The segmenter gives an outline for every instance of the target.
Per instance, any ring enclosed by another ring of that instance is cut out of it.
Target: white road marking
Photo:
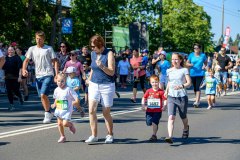
[[[20,135],[28,133],[31,133],[48,129],[55,128],[57,127],[57,123],[50,123],[52,124],[48,124],[32,127],[21,129],[5,132],[0,133],[0,139],[4,138],[9,137]],[[125,114],[141,111],[141,107],[136,107],[138,108],[134,108],[127,110],[117,111],[115,112],[111,112],[111,115],[114,116]],[[83,120],[87,120],[90,118],[88,117],[83,117],[85,118],[77,119],[72,119],[73,123],[75,121]],[[230,92],[226,95],[233,95],[240,94],[239,90],[238,92]],[[103,118],[103,116],[102,114],[98,114],[97,117],[99,119]],[[201,100],[208,98],[205,96],[200,98],[202,99]],[[188,100],[193,101],[195,100],[195,98],[191,98]],[[123,95],[128,95],[132,93],[127,93],[129,94],[120,94]]]
[[[52,124],[47,124],[33,127],[29,127],[29,128],[22,129],[6,132],[4,132],[0,133],[0,139],[8,137],[10,137],[23,134],[30,133],[34,132],[48,129],[55,128],[57,127],[57,123],[50,123]],[[138,108],[132,108],[134,109],[120,111],[112,112],[111,115],[113,116],[125,114],[139,111],[140,109],[141,111],[141,107],[136,107]],[[81,120],[87,120],[90,118],[88,117],[83,117],[85,118],[77,119],[72,119],[73,122]],[[102,114],[98,114],[97,117],[99,119],[103,118],[103,115]]]

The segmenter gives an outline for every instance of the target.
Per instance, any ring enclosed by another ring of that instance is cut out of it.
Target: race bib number
[[[212,88],[213,87],[213,83],[211,82],[207,82],[206,85],[207,88]]]
[[[232,76],[232,80],[236,81],[237,80],[237,76],[233,75],[235,76]]]
[[[149,108],[153,108],[151,109],[156,108],[160,108],[160,99],[156,99],[150,98],[152,99],[148,99],[147,102],[147,107]]]
[[[66,100],[57,100],[56,104],[56,108],[60,110],[68,110],[68,101]]]

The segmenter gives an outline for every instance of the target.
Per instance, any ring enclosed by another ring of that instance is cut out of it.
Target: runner
[[[14,98],[13,92],[16,96],[17,96],[22,106],[23,102],[22,96],[20,92],[20,83],[22,80],[21,70],[22,68],[22,61],[19,56],[15,54],[15,50],[11,45],[8,49],[8,54],[7,54],[5,62],[2,68],[4,70],[5,74],[5,81],[7,93],[8,99],[10,104],[8,108],[8,110],[12,111],[15,110],[15,107],[13,102]]]
[[[142,66],[139,64],[142,64],[142,57],[139,56],[139,53],[137,49],[134,49],[133,52],[133,58],[130,59],[130,63],[134,71],[134,79],[136,80],[136,75],[138,71],[139,70],[140,70],[139,73],[139,81],[135,81],[134,80],[133,87],[133,98],[132,96],[131,100],[134,104],[135,102],[136,104],[137,89],[138,82],[140,81],[141,88],[144,93],[145,93],[146,90],[145,85],[146,72],[145,69],[146,66]]]
[[[22,88],[24,92],[24,101],[27,101],[29,96],[28,88],[27,83],[27,77],[22,76],[21,78],[22,78],[21,84],[20,82]],[[17,47],[16,50],[16,52],[23,62],[24,62],[25,58],[26,58],[24,54],[23,56],[23,49],[19,47]]]
[[[198,44],[194,44],[194,52],[191,53],[188,57],[188,59],[186,65],[188,67],[190,67],[190,74],[192,82],[194,89],[195,97],[195,101],[193,104],[194,107],[197,108],[199,107],[200,103],[200,97],[201,95],[200,86],[203,80],[205,73],[205,71],[204,70],[207,65],[207,59],[205,54],[201,52],[201,46]]]
[[[203,84],[199,87],[202,88],[205,86],[206,86],[205,93],[207,96],[208,105],[207,109],[209,110],[213,108],[211,107],[215,107],[216,102],[215,98],[217,87],[217,86],[219,83],[219,81],[212,75],[214,75],[214,71],[211,69],[208,70],[208,75],[203,82]]]
[[[187,93],[185,88],[186,88],[190,87],[191,83],[191,78],[190,78],[188,69],[183,67],[184,65],[184,61],[183,57],[179,54],[177,53],[173,53],[172,56],[172,68],[171,68],[167,70],[168,82],[165,94],[165,97],[167,97],[168,113],[168,137],[164,138],[166,142],[172,144],[173,142],[172,138],[173,136],[174,125],[176,114],[177,107],[178,109],[181,120],[182,118],[183,126],[183,131],[182,138],[188,138],[189,134],[189,128],[187,115],[188,99]]]
[[[226,48],[222,47],[221,48],[221,49],[219,53],[220,53],[217,58],[218,59],[216,59],[218,63],[221,68],[219,74],[220,72],[220,78],[223,85],[224,92],[223,94],[225,97],[227,88],[227,83],[228,69],[230,69],[233,65],[229,56],[226,55]]]
[[[148,89],[144,95],[142,99],[142,107],[143,111],[146,111],[146,122],[147,126],[152,126],[153,131],[152,135],[148,141],[155,142],[157,141],[157,137],[158,125],[162,115],[162,111],[166,106],[166,99],[164,96],[164,90],[160,89],[159,86],[159,79],[156,75],[152,75],[150,78],[150,81],[152,88]],[[147,101],[147,105],[146,103]]]
[[[121,88],[127,88],[126,84],[127,82],[127,77],[130,71],[130,65],[127,59],[127,55],[126,54],[122,54],[122,60],[119,61],[118,65],[118,69],[117,73],[121,76],[120,77]]]
[[[57,117],[58,124],[58,128],[60,133],[60,137],[58,141],[58,143],[63,143],[67,140],[66,139],[64,131],[64,127],[69,127],[69,129],[72,134],[75,134],[76,130],[76,129],[71,121],[71,117],[73,109],[73,105],[78,105],[80,100],[79,101],[78,96],[76,92],[72,89],[66,86],[66,75],[62,73],[61,73],[57,75],[57,86],[58,86],[54,91],[53,97],[55,100],[54,99],[54,104],[51,105],[51,108],[56,108],[55,111],[54,115]]]
[[[91,54],[91,59],[92,59],[90,75],[87,81],[89,84],[89,115],[91,131],[91,136],[84,142],[89,143],[96,142],[98,141],[97,132],[97,117],[96,115],[98,103],[101,103],[102,107],[103,117],[104,115],[105,122],[107,129],[107,135],[104,143],[113,143],[114,139],[113,134],[113,121],[112,117],[110,113],[111,109],[111,106],[113,106],[113,99],[115,91],[114,75],[115,71],[115,61],[113,52],[104,47],[104,40],[100,35],[96,35],[90,38],[90,45],[93,51]]]
[[[29,48],[26,54],[26,58],[23,64],[22,74],[26,77],[28,76],[27,66],[30,59],[32,59],[35,65],[36,83],[38,94],[41,98],[41,101],[45,111],[43,123],[49,123],[51,120],[53,116],[50,111],[50,104],[48,96],[53,79],[54,73],[53,67],[52,64],[54,64],[55,73],[58,74],[58,63],[57,61],[55,51],[54,53],[53,48],[44,44],[45,37],[45,33],[43,31],[39,31],[35,33],[35,38],[37,45],[33,46]],[[55,78],[56,80],[56,75]]]
[[[159,75],[160,82],[159,85],[160,89],[164,90],[167,84],[167,72],[166,74],[167,68],[168,70],[171,66],[170,62],[167,60],[166,59],[166,53],[164,52],[162,52],[159,57],[160,57],[160,61],[158,62],[157,63],[157,67]]]
[[[67,61],[70,60],[69,51],[70,53],[70,47],[68,43],[66,42],[61,42],[60,45],[60,51],[56,54],[59,64],[59,71],[63,71],[64,68]]]

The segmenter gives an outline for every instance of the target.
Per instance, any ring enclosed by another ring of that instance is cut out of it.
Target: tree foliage
[[[112,26],[117,25],[118,25],[118,21],[117,17],[119,14],[118,8],[122,6],[124,2],[124,0],[101,0],[103,1],[95,0],[73,0],[72,3],[71,17],[73,18],[74,23],[73,34],[70,36],[64,36],[70,41],[77,47],[80,47],[84,45],[87,45],[89,41],[89,38],[95,34],[99,34],[103,36],[105,31],[110,31],[112,30]]]
[[[69,35],[62,35],[62,39],[68,41],[75,47],[80,47],[84,45],[87,45],[90,37],[95,34],[100,34],[104,36],[104,30],[111,31],[113,26],[119,26],[128,27],[129,23],[134,22],[147,22],[148,25],[150,50],[155,50],[160,44],[160,24],[159,15],[161,11],[159,1],[153,0],[72,0],[72,8],[64,16],[73,18],[73,34]],[[56,0],[1,0],[0,11],[1,16],[0,19],[1,24],[0,27],[0,37],[10,42],[12,41],[16,41],[23,46],[28,46],[33,43],[35,31],[42,29],[46,33],[47,43],[58,44],[60,40],[56,34],[60,31],[53,28],[57,24],[53,22],[59,21],[57,28],[60,28],[60,22],[56,15],[57,13],[57,9]],[[211,48],[212,43],[211,40],[213,35],[210,31],[211,27],[210,22],[210,18],[205,11],[191,0],[163,0],[163,45],[166,50],[190,52],[192,49],[192,44],[196,42],[203,44],[207,48]]]
[[[169,46],[170,49],[174,50],[178,50],[186,52],[191,52],[193,43],[199,43],[205,46],[207,46],[211,44],[212,33],[210,31],[211,27],[210,18],[207,14],[203,9],[203,7],[198,6],[194,4],[192,0],[177,0],[179,1],[171,0],[165,0],[163,5],[164,7],[163,22],[164,42],[164,46]]]

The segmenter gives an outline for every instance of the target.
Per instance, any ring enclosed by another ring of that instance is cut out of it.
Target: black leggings
[[[20,84],[17,79],[6,79],[5,81],[7,93],[8,99],[10,104],[13,104],[13,92],[21,101],[22,99],[22,97],[20,91]]]
[[[141,76],[139,77],[140,83],[142,90],[146,89],[145,88],[145,81],[146,75]],[[134,81],[133,86],[133,88],[137,88],[137,86],[138,82]],[[136,77],[133,78],[136,79]]]
[[[202,82],[204,77],[202,76],[197,76],[195,77],[191,77],[193,86],[194,88],[194,92],[200,91],[200,86]]]
[[[120,75],[120,80],[121,84],[126,83],[127,77],[129,75]]]

